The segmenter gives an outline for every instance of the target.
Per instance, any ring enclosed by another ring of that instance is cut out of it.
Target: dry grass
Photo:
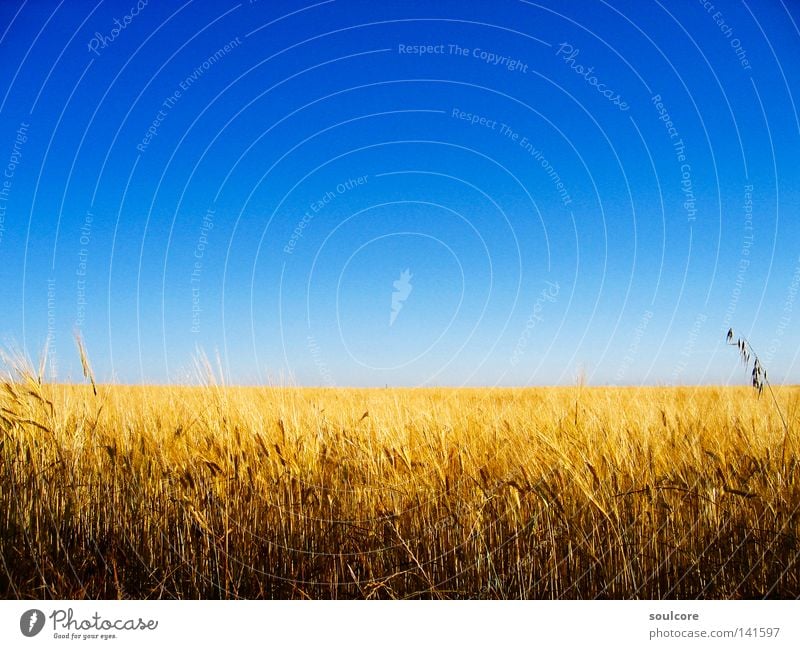
[[[0,593],[5,597],[68,598],[366,597],[575,598],[800,597],[800,472],[797,437],[790,437],[784,467],[779,460],[784,431],[773,406],[747,388],[384,390],[128,387],[47,385],[25,372],[0,386]],[[776,393],[793,429],[800,390],[786,387]]]

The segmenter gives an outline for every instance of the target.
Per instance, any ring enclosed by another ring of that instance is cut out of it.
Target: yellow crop
[[[773,405],[748,388],[350,389],[96,386],[40,384],[30,373],[0,385],[0,588],[4,597],[101,598],[244,597],[381,598],[711,598],[800,596],[800,469],[795,435],[783,450],[783,428]],[[793,431],[800,390],[782,387],[776,394]]]

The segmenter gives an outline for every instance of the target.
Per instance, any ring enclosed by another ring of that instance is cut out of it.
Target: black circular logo
[[[31,637],[35,636],[43,629],[45,622],[45,615],[41,610],[35,609],[30,609],[22,614],[20,621],[20,629],[23,635],[27,637]]]

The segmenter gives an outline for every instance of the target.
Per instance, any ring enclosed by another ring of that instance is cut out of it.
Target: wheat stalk
[[[84,377],[89,379],[91,383],[94,395],[97,396],[97,389],[95,380],[89,361],[82,338],[79,332],[75,332],[74,336],[81,362],[83,375]]]

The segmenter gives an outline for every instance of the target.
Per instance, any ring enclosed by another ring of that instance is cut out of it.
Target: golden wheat
[[[102,598],[278,597],[660,598],[799,597],[800,470],[796,437],[789,438],[784,467],[780,461],[784,432],[774,408],[746,388],[342,389],[94,386],[46,384],[25,371],[4,383],[0,397],[0,591],[5,597]],[[782,387],[776,395],[793,426],[800,390]]]

